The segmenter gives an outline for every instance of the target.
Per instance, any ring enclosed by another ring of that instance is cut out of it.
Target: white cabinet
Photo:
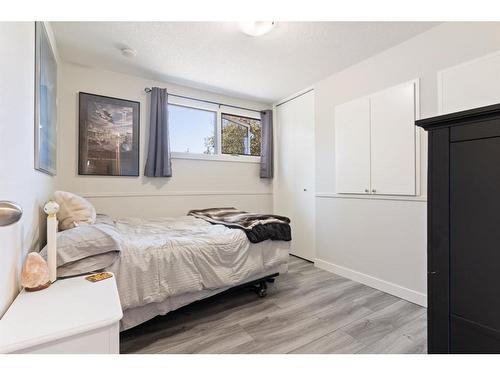
[[[345,193],[368,193],[370,188],[370,103],[369,98],[363,98],[340,105],[335,108],[335,139],[336,161],[336,171],[337,191]]]
[[[93,354],[119,354],[119,321],[123,316],[116,284],[114,277],[95,283],[89,282],[83,276],[58,280],[48,288],[37,292],[27,292],[23,290],[14,301],[0,321],[0,353]]]
[[[276,147],[277,151],[276,166],[276,174],[274,184],[274,210],[276,214],[288,216],[291,220],[292,240],[290,253],[311,261],[315,259],[314,231],[315,215],[315,198],[314,111],[314,92],[310,91],[276,107]]]
[[[396,195],[415,195],[415,135],[417,130],[415,126],[415,83],[407,83],[381,92],[370,97],[371,141],[371,185],[372,193]]]
[[[336,183],[337,193],[349,193],[395,195],[416,195],[416,129],[415,124],[417,109],[417,81],[411,81],[365,97],[335,107],[335,144],[336,166]]]

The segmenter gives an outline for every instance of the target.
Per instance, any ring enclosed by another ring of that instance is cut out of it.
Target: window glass
[[[169,125],[171,150],[174,152],[182,152],[204,154],[215,154],[215,138],[217,119],[217,113],[212,111],[205,110],[177,105],[168,104],[168,117]]]
[[[222,113],[222,141],[221,146],[223,154],[233,154],[244,155],[261,156],[261,123],[259,119],[245,117],[227,114]]]

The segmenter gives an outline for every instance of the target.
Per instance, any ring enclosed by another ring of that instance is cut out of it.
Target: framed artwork
[[[79,175],[124,176],[139,176],[139,129],[140,107],[139,102],[80,92],[79,97]]]
[[[51,175],[56,175],[57,136],[57,63],[47,31],[43,22],[35,22],[35,154],[35,169]]]

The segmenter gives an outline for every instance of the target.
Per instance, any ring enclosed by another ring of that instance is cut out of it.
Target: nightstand
[[[96,283],[88,282],[83,276],[59,280],[45,290],[34,292],[28,292],[24,290],[19,294],[0,321],[0,353],[28,353],[119,354],[119,322],[123,315],[121,308],[116,282],[114,277]]]

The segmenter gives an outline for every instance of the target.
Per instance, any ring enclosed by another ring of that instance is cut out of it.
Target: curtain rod
[[[261,110],[257,110],[249,108],[231,105],[212,101],[201,99],[199,99],[192,97],[180,95],[168,93],[168,96],[171,96],[186,99],[193,100],[206,103],[217,105],[220,107],[221,106],[229,107],[239,109],[246,110],[254,112],[265,113]],[[149,93],[153,90],[147,86],[144,90],[147,93]]]

